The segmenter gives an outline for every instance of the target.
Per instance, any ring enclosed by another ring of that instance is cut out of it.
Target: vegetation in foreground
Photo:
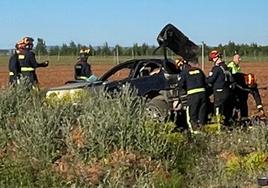
[[[267,142],[268,128],[256,125],[253,129],[244,131],[239,129],[229,132],[219,132],[209,131],[205,134],[190,137],[185,133],[172,132],[174,127],[173,123],[161,124],[153,121],[147,117],[143,101],[136,97],[127,89],[120,93],[114,98],[103,92],[95,94],[89,93],[81,93],[74,97],[66,96],[62,101],[54,98],[44,99],[44,93],[34,91],[30,92],[21,85],[16,88],[12,88],[0,91],[0,187],[7,187],[139,187],[256,187],[256,177],[266,175],[268,164],[268,147]]]

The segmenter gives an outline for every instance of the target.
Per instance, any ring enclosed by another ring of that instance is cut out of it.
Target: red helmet
[[[217,51],[218,50],[214,50],[210,52],[209,55],[209,61],[213,61],[214,58],[221,57],[221,52]]]
[[[256,79],[254,75],[255,74],[250,73],[248,74],[244,74],[245,83],[250,87],[253,87],[256,83]]]

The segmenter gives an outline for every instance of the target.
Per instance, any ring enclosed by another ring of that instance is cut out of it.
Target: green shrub
[[[175,125],[171,122],[161,123],[155,121],[146,116],[145,101],[139,97],[127,87],[122,92],[111,95],[103,91],[95,93],[82,92],[65,100],[47,100],[43,92],[31,90],[23,85],[0,91],[0,176],[0,186],[4,188],[8,185],[12,187],[60,187],[64,186],[93,187],[191,187],[233,187],[238,186],[242,187],[254,185],[257,176],[264,174],[267,164],[267,142],[268,128],[257,126],[250,130],[233,129],[233,131],[219,130],[218,126],[209,126],[204,129],[205,134],[191,135],[184,133],[174,132]]]

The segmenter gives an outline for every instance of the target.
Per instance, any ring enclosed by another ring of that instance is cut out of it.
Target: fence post
[[[204,41],[202,41],[201,50],[202,48],[201,61],[201,68],[204,72],[205,67],[204,56]]]
[[[119,64],[119,50],[117,45],[116,48],[116,63]]]

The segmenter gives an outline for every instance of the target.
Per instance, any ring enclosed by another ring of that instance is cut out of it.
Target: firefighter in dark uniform
[[[19,82],[20,75],[21,73],[21,69],[20,65],[18,61],[18,55],[22,49],[21,50],[21,46],[17,43],[15,46],[16,50],[15,48],[15,53],[10,57],[9,62],[9,84],[18,84]]]
[[[214,112],[217,118],[217,123],[222,123],[225,125],[230,125],[230,121],[232,116],[232,103],[233,105],[232,98],[232,88],[234,80],[233,80],[232,76],[227,67],[227,66],[224,61],[221,60],[221,54],[218,50],[214,50],[209,53],[209,61],[213,61],[214,65],[207,78],[207,82],[210,87],[212,87],[214,98]],[[221,118],[224,118],[224,122],[221,122]]]
[[[239,64],[240,64],[241,58],[237,51],[233,57],[233,61],[231,62],[227,65],[237,85],[234,91],[235,93],[235,107],[233,113],[233,119],[239,119],[238,114],[240,110],[240,120],[245,123],[249,121],[248,114],[248,106],[247,102],[249,93],[251,93],[255,101],[258,110],[261,114],[261,116],[265,116],[261,99],[257,85],[255,77],[253,74],[245,74],[241,72],[241,68]]]
[[[187,107],[186,111],[187,115],[187,122],[189,126],[189,128],[191,132],[195,132],[198,127],[201,126],[205,125],[206,121],[207,109],[207,105],[206,84],[206,77],[204,73],[201,69],[196,66],[198,62],[189,62],[189,65],[185,66],[180,75],[179,84],[179,86],[187,91]]]
[[[36,72],[36,68],[43,67],[47,67],[49,63],[49,61],[46,61],[42,63],[39,63],[36,61],[35,54],[32,50],[33,46],[33,43],[34,39],[30,37],[24,37],[18,44],[22,46],[21,49],[18,54],[18,61],[20,65],[21,69],[21,73],[22,77],[24,77],[28,78],[29,82],[30,82],[31,86],[35,87],[38,86],[38,80]]]
[[[258,87],[254,74],[248,73],[250,74],[239,73],[237,73],[233,75],[234,79],[236,82],[236,92],[239,97],[238,98],[238,104],[237,106],[240,111],[240,119],[243,121],[247,121],[248,119],[248,106],[247,102],[249,93],[252,94],[253,97],[255,101],[257,109],[260,112],[261,116],[265,116],[265,114],[262,103],[261,97],[259,93]]]
[[[181,77],[181,73],[184,71],[182,70],[186,70],[190,68],[190,66],[187,61],[186,61],[181,57],[175,59],[175,63],[178,76],[179,80]],[[186,110],[187,104],[187,90],[184,88],[180,87],[178,90],[179,97],[182,107],[183,110]]]
[[[87,61],[90,54],[90,49],[88,48],[81,48],[79,54],[79,60],[75,65],[74,67],[75,71],[75,80],[93,81],[95,81],[97,79],[92,73],[91,66]]]

